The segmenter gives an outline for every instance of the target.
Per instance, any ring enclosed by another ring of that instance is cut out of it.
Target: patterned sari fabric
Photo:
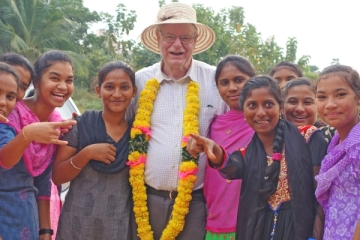
[[[352,239],[357,222],[360,218],[360,141],[359,137],[360,131],[360,122],[353,128],[343,142],[339,143],[340,139],[339,135],[336,133],[331,142],[328,149],[328,153],[325,157],[322,164],[319,175],[315,177],[318,183],[316,194],[318,201],[323,207],[325,215],[325,221],[324,240],[337,239]]]

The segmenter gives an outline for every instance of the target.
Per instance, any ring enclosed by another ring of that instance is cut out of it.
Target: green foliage
[[[287,61],[294,62],[296,61],[297,43],[298,43],[296,39],[297,38],[289,38],[286,44],[286,53],[285,60]]]
[[[150,66],[157,62],[159,62],[161,59],[160,55],[153,52],[145,48],[142,44],[143,43],[138,43],[138,44],[134,46],[132,53],[132,59],[131,64],[133,67],[135,71],[142,69],[142,68]]]
[[[340,64],[339,58],[333,58],[331,64],[331,65]]]
[[[56,1],[46,1],[36,0],[30,1],[22,0],[0,0],[0,33],[0,47],[3,52],[14,51],[22,54],[31,60],[33,60],[44,51],[48,49],[55,48],[65,50],[74,50],[70,41],[69,40],[69,34],[72,27],[72,21],[65,16],[61,10],[57,9]]]
[[[84,112],[86,110],[101,110],[102,108],[102,102],[101,100],[94,91],[90,92],[89,91],[88,89],[79,87],[76,87],[73,94],[72,93],[72,98],[76,104],[80,112]]]
[[[158,0],[158,4],[160,9],[164,4],[165,6],[166,2],[165,0]]]

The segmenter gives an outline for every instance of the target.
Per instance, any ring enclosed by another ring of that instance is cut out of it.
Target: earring
[[[247,123],[246,118],[244,118],[244,123]]]

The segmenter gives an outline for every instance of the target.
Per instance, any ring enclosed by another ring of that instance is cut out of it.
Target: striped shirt
[[[200,127],[199,131],[201,136],[208,136],[211,122],[215,116],[224,113],[226,109],[226,105],[221,98],[218,92],[214,78],[215,71],[215,67],[209,65],[199,61],[192,60],[192,64],[184,77],[179,80],[169,79],[161,70],[161,64],[160,62],[136,72],[136,83],[138,90],[137,95],[133,100],[128,109],[127,114],[127,119],[134,118],[137,107],[137,101],[141,91],[143,90],[147,80],[155,78],[160,82],[160,88],[157,94],[151,118],[151,137],[148,148],[145,172],[145,183],[158,190],[176,191],[179,179],[178,173],[181,160],[181,142],[183,134],[183,114],[185,107],[185,99],[187,91],[187,86],[190,81],[194,81],[198,83],[200,87],[200,106],[199,119]],[[201,154],[199,160],[199,169],[194,189],[198,189],[202,188],[205,172],[206,156]]]

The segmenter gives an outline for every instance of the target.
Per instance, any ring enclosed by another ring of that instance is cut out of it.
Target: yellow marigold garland
[[[157,92],[160,86],[159,82],[155,79],[151,79],[147,81],[144,89],[141,93],[138,102],[138,108],[131,132],[130,151],[127,164],[130,165],[130,182],[132,189],[136,222],[138,226],[137,232],[141,240],[153,240],[153,233],[149,221],[149,214],[147,206],[147,199],[144,174],[147,149],[149,140],[151,135],[150,128],[150,119],[153,108],[153,103],[156,98]],[[171,218],[161,236],[161,240],[168,240],[175,239],[178,234],[182,231],[185,223],[185,217],[189,210],[189,205],[192,198],[191,194],[196,180],[196,173],[198,170],[198,164],[197,159],[193,158],[186,150],[187,143],[190,133],[199,134],[199,123],[198,116],[200,108],[199,91],[199,85],[195,82],[189,82],[186,98],[186,106],[184,111],[183,126],[184,135],[182,141],[182,162],[180,165],[179,174],[180,178],[177,190],[178,194],[176,198]]]

